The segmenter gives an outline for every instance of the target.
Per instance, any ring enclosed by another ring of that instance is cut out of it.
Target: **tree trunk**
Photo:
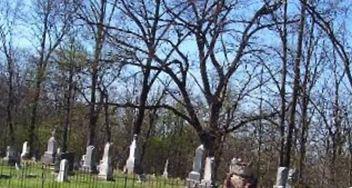
[[[87,146],[91,145],[95,145],[95,138],[96,128],[98,117],[97,111],[96,108],[96,94],[97,76],[97,62],[94,62],[92,73],[91,82],[91,90],[89,114],[89,134],[88,139]],[[96,59],[95,61],[97,61]]]
[[[104,90],[105,101],[104,106],[105,122],[105,124],[106,138],[107,136],[106,140],[107,142],[111,142],[111,129],[110,124],[109,107],[108,103],[109,101],[109,96],[107,90]]]
[[[210,130],[206,130],[202,132],[200,136],[202,144],[203,144],[209,157],[214,157],[214,159],[212,169],[212,182],[214,186],[217,184],[218,178],[218,169],[220,165],[221,161],[222,152],[223,142],[223,135],[219,132]]]
[[[287,43],[287,2],[285,2],[284,5],[284,18],[283,29],[282,33],[280,33],[282,44],[283,55],[282,60],[283,65],[282,66],[281,81],[281,85],[280,94],[281,100],[280,119],[280,145],[279,162],[279,166],[283,166],[284,164],[285,141],[285,130],[286,110],[286,87],[287,63],[287,54],[288,50]]]
[[[10,141],[11,145],[15,143],[14,127],[13,122],[13,112],[14,100],[13,83],[13,79],[14,69],[13,62],[11,57],[7,57],[8,65],[8,72],[9,76],[8,81],[8,88],[9,86],[8,97],[7,112],[7,117],[6,121],[9,129],[9,133]]]
[[[68,147],[68,133],[69,127],[71,123],[71,106],[73,87],[73,68],[71,64],[70,65],[69,77],[68,82],[68,89],[66,95],[66,107],[65,112],[66,110],[65,117],[65,121],[63,135],[63,147],[62,151],[65,152],[67,151]]]
[[[292,105],[290,113],[289,125],[288,128],[286,151],[284,165],[285,167],[290,168],[291,154],[292,141],[294,126],[295,128],[296,113],[296,109],[300,87],[300,67],[302,55],[303,39],[304,32],[305,18],[305,7],[303,3],[301,3],[301,10],[300,21],[298,37],[297,46],[297,52],[295,60],[294,71],[294,81],[293,86],[292,101]]]
[[[30,156],[33,156],[34,152],[35,133],[35,131],[37,120],[37,110],[38,108],[41,91],[41,87],[43,76],[43,70],[39,67],[38,69],[35,86],[34,89],[34,95],[32,103],[31,114],[31,118],[29,130],[29,140],[30,152]]]
[[[309,125],[308,118],[308,97],[306,92],[304,88],[303,93],[303,101],[302,118],[302,122],[300,144],[300,148],[299,167],[299,183],[300,185],[304,185],[305,182],[304,177],[304,169],[306,150],[306,145],[308,134],[308,123]]]

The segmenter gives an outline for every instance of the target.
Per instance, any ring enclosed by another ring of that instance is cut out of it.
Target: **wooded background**
[[[352,185],[352,144],[350,119],[352,82],[351,65],[351,2],[347,0],[182,0],[38,0],[15,1],[5,0],[0,2],[0,148],[4,155],[7,145],[14,145],[19,151],[24,141],[29,141],[32,156],[41,156],[44,152],[52,130],[56,127],[56,137],[62,150],[74,152],[77,161],[84,154],[86,145],[95,145],[101,155],[105,142],[113,142],[115,167],[123,168],[133,135],[138,134],[140,162],[143,172],[161,174],[166,160],[169,160],[169,175],[184,178],[191,169],[195,148],[200,144],[204,144],[208,155],[215,157],[215,180],[222,181],[226,174],[230,160],[235,156],[251,162],[257,174],[260,186],[273,187],[278,165],[298,169],[300,186],[321,187],[347,187]]]

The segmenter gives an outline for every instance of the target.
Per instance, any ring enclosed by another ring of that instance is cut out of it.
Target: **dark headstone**
[[[54,171],[58,173],[60,170],[60,164],[63,159],[66,159],[68,162],[68,169],[69,173],[73,172],[74,168],[74,153],[70,152],[64,152],[66,153],[61,153],[57,154],[57,156],[55,162],[55,167]]]
[[[15,166],[15,163],[18,162],[19,162],[19,160],[16,152],[14,148],[15,147],[7,146],[6,153],[6,157],[5,155],[4,161],[7,161],[8,163],[8,165],[13,166]]]

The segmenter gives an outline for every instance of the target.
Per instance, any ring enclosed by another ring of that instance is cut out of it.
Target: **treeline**
[[[55,129],[61,150],[74,152],[76,161],[80,159],[87,145],[95,145],[101,155],[105,142],[113,142],[115,166],[122,169],[125,164],[133,135],[138,135],[138,168],[147,173],[162,174],[165,161],[169,160],[169,175],[185,178],[192,167],[194,150],[200,143],[206,147],[206,156],[214,156],[214,180],[221,181],[225,176],[232,157],[240,157],[252,164],[258,176],[259,184],[265,188],[274,185],[278,166],[298,169],[298,185],[313,187],[346,187],[352,185],[352,146],[350,118],[352,84],[350,38],[350,2],[346,0],[337,1],[321,0],[263,0],[243,1],[221,0],[183,0],[179,1],[157,0],[31,0],[27,1],[1,1],[0,12],[0,148],[4,153],[8,144],[20,150],[23,142],[28,140],[32,156],[40,157],[44,152],[51,131]]]

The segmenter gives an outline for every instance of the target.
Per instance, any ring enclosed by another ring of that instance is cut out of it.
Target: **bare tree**
[[[37,53],[36,70],[35,74],[34,83],[32,87],[33,93],[31,108],[31,113],[29,129],[29,143],[31,150],[31,155],[33,155],[35,138],[36,126],[37,126],[38,110],[42,87],[42,83],[44,82],[46,74],[46,70],[50,61],[52,54],[62,41],[64,37],[68,32],[70,28],[71,24],[72,16],[72,4],[69,0],[65,1],[47,0],[49,1],[37,0],[32,0],[33,4],[35,8],[34,13],[34,19],[35,25],[33,29],[38,37],[39,47]]]
[[[2,3],[4,10],[0,14],[3,16],[4,20],[2,20],[2,25],[0,25],[0,39],[1,43],[0,50],[4,55],[6,64],[7,76],[8,96],[7,100],[8,100],[6,108],[7,113],[6,122],[9,132],[8,137],[9,135],[9,141],[11,145],[15,143],[14,112],[13,114],[16,97],[15,96],[15,82],[14,84],[16,73],[16,50],[14,45],[13,36],[15,32],[16,24],[18,24],[18,17],[19,19],[18,10],[20,9],[21,3],[17,1],[13,3],[7,2]]]
[[[87,141],[87,145],[96,145],[96,131],[97,123],[102,106],[98,104],[97,98],[99,85],[98,81],[99,77],[99,71],[104,58],[103,48],[106,41],[107,31],[108,29],[104,26],[109,24],[113,15],[115,9],[113,4],[112,9],[108,8],[108,0],[91,0],[88,2],[83,2],[79,7],[79,11],[78,15],[80,19],[84,22],[88,29],[90,35],[94,40],[93,56],[91,60],[88,60],[90,67],[90,75],[91,79],[90,88],[89,109],[89,131]]]

